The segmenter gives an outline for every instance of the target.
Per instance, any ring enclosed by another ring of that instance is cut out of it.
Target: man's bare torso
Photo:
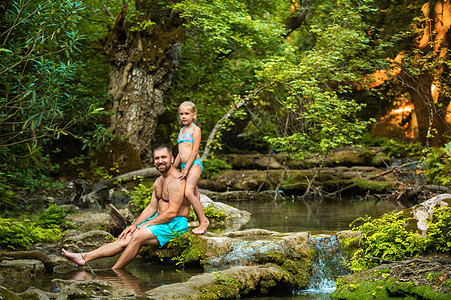
[[[172,180],[181,180],[170,176],[165,177],[161,176],[155,181],[153,188],[154,188],[155,195],[158,201],[158,212],[161,213],[166,210],[169,206],[170,197],[169,194],[169,185]],[[190,203],[185,197],[177,215],[182,216],[188,218],[190,207]],[[184,193],[184,190],[179,192]]]

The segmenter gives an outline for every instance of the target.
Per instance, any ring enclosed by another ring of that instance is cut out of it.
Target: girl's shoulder
[[[200,127],[197,125],[193,123],[192,129],[194,133],[200,133],[201,131]]]

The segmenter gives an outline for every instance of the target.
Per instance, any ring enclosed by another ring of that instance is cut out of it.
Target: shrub
[[[351,224],[352,231],[359,232],[362,236],[355,238],[345,238],[342,246],[352,248],[353,243],[358,239],[358,248],[352,255],[350,261],[350,268],[355,271],[361,271],[376,266],[378,262],[377,258],[394,261],[417,256],[422,253],[427,252],[449,252],[451,249],[451,208],[447,207],[435,208],[429,224],[427,236],[423,238],[416,233],[406,230],[406,223],[412,219],[405,216],[403,212],[390,212],[377,219],[371,219],[371,217],[360,217]],[[360,225],[354,225],[358,222],[364,222]]]
[[[204,212],[206,217],[211,220],[213,219],[217,221],[221,221],[225,219],[226,216],[224,212],[219,210],[216,210],[213,205],[209,205],[205,207],[204,208]],[[197,220],[197,217],[193,209],[191,208],[188,220],[190,221],[194,221]]]
[[[35,223],[28,219],[17,220],[8,218],[0,218],[0,246],[12,249],[21,248],[29,248],[33,244],[37,242],[45,242],[56,241],[62,237],[63,233],[59,228],[44,228],[40,227]]]
[[[130,192],[131,199],[129,203],[133,206],[133,210],[137,211],[141,211],[145,208],[150,204],[153,190],[153,186],[149,187],[141,183]]]
[[[445,186],[451,184],[451,141],[442,148],[430,148],[426,155],[426,159],[425,164],[427,167],[425,174],[427,178],[433,182],[433,183]]]
[[[203,173],[205,174],[208,179],[213,178],[218,175],[220,171],[229,169],[233,168],[224,160],[215,158],[210,158],[203,161],[204,169]]]

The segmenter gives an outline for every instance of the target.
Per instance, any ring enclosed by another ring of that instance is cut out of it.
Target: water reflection
[[[93,270],[94,275],[87,271],[83,269],[81,269],[69,273],[65,275],[65,279],[71,281],[93,280],[92,279],[98,280],[107,281],[112,284],[121,289],[131,290],[138,294],[142,294],[146,292],[146,290],[143,290],[139,283],[140,281],[134,274],[129,271],[125,269],[101,269]]]

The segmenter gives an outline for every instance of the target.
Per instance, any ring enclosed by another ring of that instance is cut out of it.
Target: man
[[[142,245],[150,245],[162,247],[172,239],[176,233],[181,233],[187,231],[188,227],[188,217],[190,209],[190,203],[184,198],[185,184],[185,180],[176,179],[179,172],[172,166],[173,158],[171,149],[166,146],[159,146],[153,151],[155,168],[162,174],[155,182],[153,187],[153,191],[150,204],[144,209],[136,221],[124,230],[115,241],[92,251],[84,253],[72,253],[62,249],[63,255],[70,261],[82,266],[89,261],[100,258],[113,256],[121,252],[122,253],[115,265],[111,268],[118,269],[126,267],[136,256],[139,250]]]

